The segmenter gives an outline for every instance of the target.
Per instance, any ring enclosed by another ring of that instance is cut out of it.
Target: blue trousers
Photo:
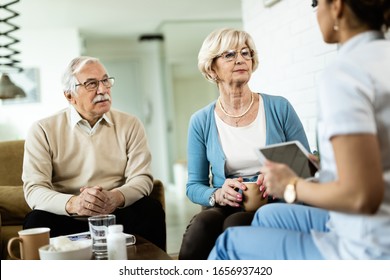
[[[315,244],[310,233],[311,230],[322,232],[327,232],[326,223],[329,218],[329,213],[325,210],[307,206],[295,204],[291,205],[283,203],[266,204],[259,209],[256,213],[251,226],[242,226],[229,228],[218,237],[217,241],[208,258],[212,260],[237,260],[241,259],[250,260],[303,260],[307,259],[314,260],[319,260],[324,259]]]

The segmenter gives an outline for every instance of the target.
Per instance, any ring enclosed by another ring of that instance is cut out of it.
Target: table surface
[[[127,249],[128,260],[172,260],[172,258],[164,251],[157,246],[152,243],[144,238],[140,236],[136,235],[136,244],[128,246]]]

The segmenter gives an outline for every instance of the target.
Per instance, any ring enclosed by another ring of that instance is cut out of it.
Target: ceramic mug
[[[39,248],[50,243],[50,228],[42,227],[40,228],[34,228],[18,231],[18,237],[14,237],[10,239],[8,243],[7,248],[9,254],[13,259],[32,260],[39,260]],[[18,242],[20,247],[20,258],[14,255],[12,251],[12,246],[14,242]]]
[[[268,199],[267,197],[263,199],[263,195],[264,191],[262,193],[259,188],[259,187],[260,186],[255,183],[257,182],[243,182],[246,186],[247,188],[248,189],[242,192],[243,198],[243,207],[245,211],[249,212],[253,212],[257,210],[259,208],[267,203]]]

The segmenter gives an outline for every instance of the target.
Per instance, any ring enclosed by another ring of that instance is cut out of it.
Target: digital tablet
[[[314,177],[316,172],[319,170],[317,164],[308,157],[309,153],[303,146],[299,141],[291,141],[277,144],[268,145],[259,149],[258,152],[260,163],[264,164],[265,159],[267,159],[276,162],[287,164],[299,177],[306,178]]]

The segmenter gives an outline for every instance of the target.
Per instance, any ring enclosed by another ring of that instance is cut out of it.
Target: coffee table
[[[127,249],[127,253],[129,261],[130,260],[172,260],[172,258],[164,251],[149,241],[142,237],[135,234],[136,238],[136,244],[128,246]]]

